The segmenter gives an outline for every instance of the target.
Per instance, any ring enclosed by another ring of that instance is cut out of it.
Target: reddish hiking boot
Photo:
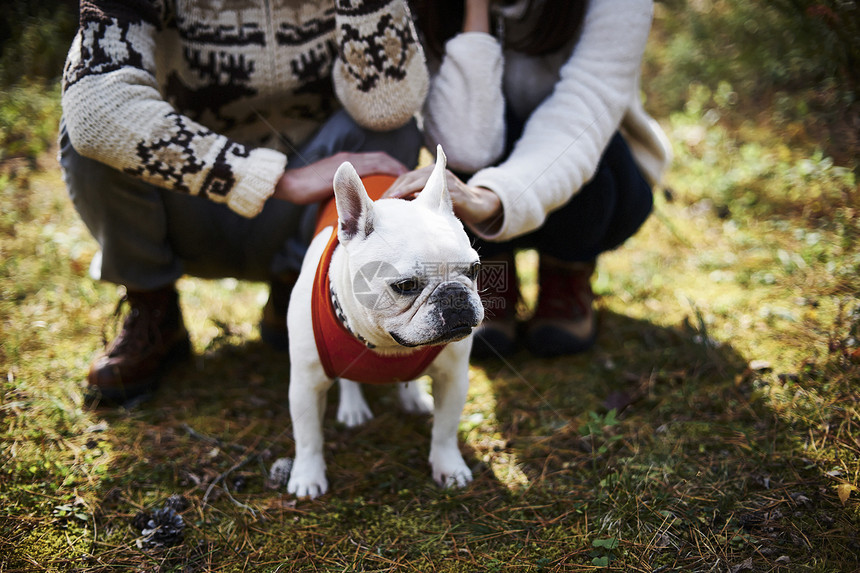
[[[541,254],[539,270],[539,294],[537,307],[533,317],[526,326],[526,342],[530,350],[537,355],[547,357],[572,354],[585,351],[594,345],[597,334],[597,323],[593,305],[594,297],[590,281],[595,269],[595,263],[567,263]]]
[[[288,337],[286,321],[288,307],[291,294],[297,278],[297,273],[293,273],[281,278],[273,279],[270,283],[270,294],[266,304],[263,309],[259,326],[261,339],[276,351],[288,351]]]
[[[485,312],[485,318],[481,325],[475,330],[471,355],[477,358],[484,358],[511,355],[516,348],[516,323],[517,305],[520,297],[514,257],[513,253],[506,253],[481,260],[481,269],[478,276],[478,290]]]
[[[162,377],[172,365],[189,357],[191,349],[188,333],[184,325],[178,303],[178,295],[171,285],[155,291],[128,291],[117,307],[117,312],[127,301],[130,310],[118,335],[92,363],[88,376],[89,398],[114,403],[125,404],[155,391]]]

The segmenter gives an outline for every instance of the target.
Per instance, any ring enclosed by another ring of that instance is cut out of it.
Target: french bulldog
[[[468,369],[473,330],[483,319],[483,308],[476,287],[479,259],[454,211],[446,182],[446,156],[439,146],[435,166],[425,187],[413,200],[391,199],[372,201],[352,164],[341,164],[333,180],[338,226],[323,228],[311,242],[289,304],[287,318],[290,360],[289,404],[296,449],[295,459],[287,486],[288,492],[299,497],[318,497],[328,490],[323,448],[323,420],[327,392],[335,379],[340,379],[341,397],[338,418],[349,425],[361,424],[372,416],[354,379],[368,382],[400,382],[400,403],[409,411],[425,411],[432,407],[433,420],[429,458],[433,479],[443,487],[464,487],[473,477],[459,450],[457,432],[468,389]],[[384,368],[380,364],[390,360],[404,368],[384,380],[360,380]],[[411,380],[426,373],[432,378],[432,399]],[[348,333],[347,340],[333,341],[331,331],[320,325],[326,321],[337,323],[330,328]],[[322,307],[332,307],[335,318],[318,318]],[[347,347],[356,347],[353,355],[337,356]]]

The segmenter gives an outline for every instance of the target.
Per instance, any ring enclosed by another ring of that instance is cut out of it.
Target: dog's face
[[[335,176],[334,185],[339,221],[339,240],[346,253],[348,276],[340,282],[338,296],[349,323],[366,339],[382,350],[446,343],[467,337],[483,318],[483,308],[477,292],[476,280],[479,267],[478,255],[471,246],[462,224],[454,214],[445,178],[445,155],[439,147],[434,170],[423,191],[412,201],[394,199],[371,202],[360,179],[350,164],[343,164]]]

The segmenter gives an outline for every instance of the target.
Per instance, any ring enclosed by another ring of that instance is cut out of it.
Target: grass
[[[429,419],[399,414],[390,388],[368,389],[376,419],[358,431],[336,425],[331,397],[325,432],[331,492],[318,501],[295,500],[267,480],[274,460],[294,454],[287,401],[287,358],[261,344],[255,324],[267,294],[263,284],[183,279],[178,286],[196,357],[169,377],[155,400],[132,410],[88,409],[82,403],[83,376],[116,309],[117,289],[86,277],[96,246],[71,207],[49,147],[56,122],[56,92],[21,87],[3,92],[0,118],[8,117],[0,179],[0,385],[0,571],[600,571],[852,571],[860,568],[860,405],[860,301],[856,162],[857,148],[828,122],[847,113],[840,102],[793,117],[809,93],[782,87],[783,96],[749,102],[736,78],[679,76],[672,66],[686,40],[684,19],[659,16],[646,62],[653,73],[647,96],[675,146],[676,160],[649,221],[622,249],[602,257],[596,282],[603,327],[596,349],[581,356],[542,361],[522,352],[507,361],[473,362],[469,400],[459,429],[463,452],[477,479],[466,490],[440,491],[428,476]],[[183,536],[172,545],[154,546],[144,539],[134,517],[160,508],[176,493],[185,499]],[[527,301],[536,294],[534,253],[519,254]],[[17,123],[23,108],[35,120]]]

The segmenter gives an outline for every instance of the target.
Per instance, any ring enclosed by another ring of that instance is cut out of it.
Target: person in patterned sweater
[[[153,392],[167,367],[191,352],[174,285],[182,274],[208,278],[230,277],[271,283],[271,293],[261,321],[261,335],[275,346],[286,347],[285,312],[290,289],[310,238],[317,203],[332,195],[333,173],[343,161],[351,161],[359,173],[400,175],[416,165],[421,139],[413,116],[421,109],[428,89],[428,71],[405,0],[82,0],[79,29],[68,54],[63,76],[60,160],[73,205],[101,247],[91,266],[93,277],[124,286],[130,310],[117,337],[95,358],[87,377],[89,390],[107,401],[126,401]]]

